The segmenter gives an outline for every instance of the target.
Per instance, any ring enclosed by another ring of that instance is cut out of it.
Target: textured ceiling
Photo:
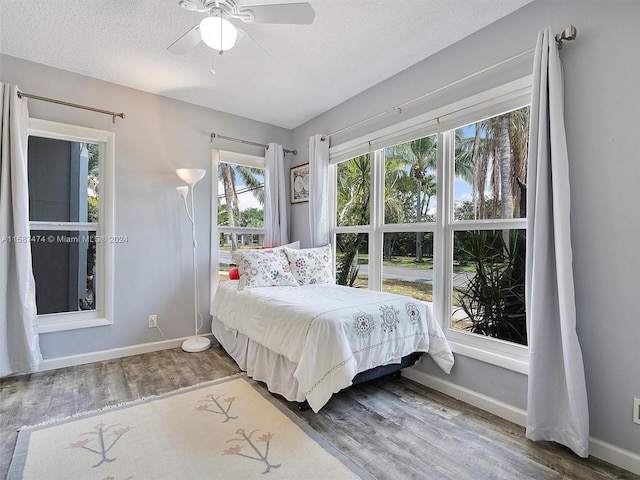
[[[176,0],[2,0],[0,7],[0,52],[77,73],[287,128],[293,128],[514,11],[533,0],[307,0],[317,13],[313,25],[267,25],[234,23],[248,34],[222,57],[201,43],[183,56],[167,52],[168,46],[203,18],[204,14],[183,10]],[[241,5],[284,3],[303,0],[236,0]],[[217,75],[209,73],[213,60]]]

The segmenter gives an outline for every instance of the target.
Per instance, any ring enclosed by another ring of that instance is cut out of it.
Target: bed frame
[[[362,383],[388,375],[393,374],[394,378],[400,378],[401,370],[405,368],[413,365],[422,357],[423,353],[421,352],[415,352],[402,358],[400,363],[396,364],[392,364],[375,367],[357,374],[353,379],[352,386],[357,384]],[[309,405],[306,400],[302,402],[298,402],[298,408],[301,412],[309,409]]]

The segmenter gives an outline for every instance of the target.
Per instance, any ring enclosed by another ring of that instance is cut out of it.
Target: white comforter
[[[353,377],[358,373],[376,366],[399,362],[401,357],[417,351],[428,352],[441,369],[449,373],[454,362],[452,353],[440,327],[434,319],[430,310],[424,303],[411,298],[392,294],[327,284],[292,287],[260,287],[237,291],[237,281],[228,281],[219,285],[211,307],[211,313],[229,329],[237,331],[297,364],[295,376],[312,409],[316,412],[329,400],[332,394],[351,385]]]

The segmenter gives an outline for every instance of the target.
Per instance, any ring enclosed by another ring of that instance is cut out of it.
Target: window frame
[[[212,173],[211,178],[211,214],[210,247],[211,254],[210,263],[210,274],[211,278],[210,287],[210,299],[212,300],[219,283],[219,262],[220,252],[217,238],[220,233],[259,234],[266,235],[266,228],[244,227],[219,227],[218,222],[217,199],[219,194],[218,167],[220,163],[231,163],[244,166],[265,169],[265,156],[253,155],[236,152],[217,149],[212,149],[211,154],[211,169]]]
[[[365,232],[369,234],[369,289],[379,291],[382,287],[382,245],[383,233],[414,231],[434,232],[434,264],[433,311],[450,343],[452,350],[456,353],[524,374],[528,374],[529,347],[497,339],[454,329],[450,327],[453,253],[453,236],[455,231],[507,229],[511,228],[526,229],[526,218],[516,219],[499,219],[468,221],[454,221],[453,183],[455,179],[453,157],[455,150],[455,129],[462,126],[531,104],[532,76],[529,75],[372,133],[330,148],[330,214],[332,219],[331,238],[335,253],[335,233]],[[436,221],[410,224],[385,224],[383,206],[378,198],[384,190],[384,148],[434,134],[438,135],[436,178],[437,186]],[[336,226],[337,164],[366,152],[370,152],[372,165],[371,194],[371,218],[369,226],[341,227]]]
[[[42,229],[56,231],[67,231],[71,228],[79,228],[84,231],[95,230],[98,237],[104,240],[96,243],[96,269],[97,297],[95,310],[41,314],[37,316],[39,333],[46,333],[110,325],[114,323],[114,256],[115,198],[114,194],[115,176],[115,133],[86,127],[33,118],[29,120],[28,136],[68,141],[98,144],[100,149],[99,167],[100,177],[99,223],[31,221],[29,223],[30,230]]]

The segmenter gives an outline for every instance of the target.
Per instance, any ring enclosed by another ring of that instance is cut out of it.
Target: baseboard
[[[524,427],[526,424],[526,411],[513,406],[467,388],[455,384],[432,375],[427,374],[415,368],[402,369],[402,376],[452,397],[474,406]]]
[[[125,357],[140,354],[147,353],[180,347],[184,341],[189,337],[180,338],[147,343],[88,353],[48,359],[43,360],[40,365],[39,371],[47,371],[67,367],[81,365],[101,361]],[[217,345],[217,341],[212,334],[201,335],[210,338],[212,345]]]
[[[635,474],[640,475],[640,454],[621,448],[593,437],[590,437],[589,447],[590,449],[590,455],[625,469]]]
[[[507,420],[524,427],[526,423],[526,411],[472,390],[455,384],[435,376],[423,372],[415,368],[402,369],[402,376],[469,404]],[[589,443],[590,455],[627,470],[636,474],[640,474],[640,455],[634,452],[616,446],[590,436]]]

